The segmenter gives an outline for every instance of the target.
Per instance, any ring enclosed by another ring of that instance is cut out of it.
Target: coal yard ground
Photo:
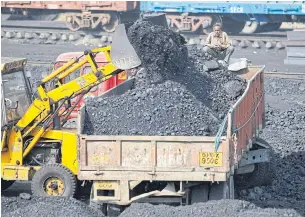
[[[86,129],[88,134],[103,134],[174,135],[214,135],[227,110],[246,87],[244,82],[228,72],[226,68],[218,64],[209,56],[204,53],[200,45],[184,45],[183,40],[177,35],[170,32],[163,32],[164,39],[152,34],[150,38],[146,38],[146,46],[142,46],[136,39],[141,38],[141,32],[148,31],[140,26],[134,26],[138,31],[136,36],[134,31],[129,32],[129,36],[136,49],[140,54],[144,68],[135,77],[136,81],[134,89],[119,97],[101,97],[89,103],[89,115]],[[216,216],[240,216],[244,217],[265,216],[305,216],[305,80],[293,80],[265,77],[266,126],[260,136],[271,145],[271,158],[272,180],[269,186],[254,187],[236,186],[238,200],[228,200],[212,201],[185,206],[177,206],[142,204],[133,204],[124,210],[120,216],[126,217],[147,216]],[[28,183],[15,183],[8,189],[2,192],[1,203],[1,214],[8,217],[21,216],[61,216],[65,217],[80,216],[103,216],[102,213],[88,206],[86,202],[82,202],[72,198],[47,198],[31,197],[27,194],[18,195],[23,192],[30,193]],[[30,61],[26,69],[32,73],[34,80],[38,80],[49,72],[57,56],[64,52],[83,51],[87,47],[68,44],[46,45],[18,44],[3,40],[1,57],[25,57]],[[305,72],[300,66],[284,66],[285,50],[244,49],[236,48],[232,58],[246,57],[254,64],[267,66],[265,71],[282,72]],[[155,37],[161,39],[156,44],[162,45],[162,49],[157,49],[155,44],[149,44]],[[169,116],[168,111],[178,116],[166,122],[160,121]],[[117,118],[112,126],[107,120],[112,115]],[[127,118],[121,123],[121,113],[127,114]],[[100,126],[104,123],[108,123],[108,132]],[[105,108],[101,113],[97,109],[101,104]],[[46,62],[51,64],[40,65],[36,62]],[[155,29],[156,34],[162,30]],[[139,112],[145,107],[147,111]],[[140,112],[142,116],[135,119]],[[167,56],[159,56],[164,52]],[[195,111],[196,118],[192,119]],[[151,55],[143,56],[147,52]],[[183,124],[176,120],[183,120]],[[136,121],[130,124],[130,120]]]

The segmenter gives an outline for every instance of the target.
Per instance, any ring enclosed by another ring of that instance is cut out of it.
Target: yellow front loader
[[[129,41],[126,34],[125,26],[121,24],[116,29],[113,39],[112,45],[91,50],[85,51],[83,56],[73,59],[41,80],[36,91],[32,93],[29,83],[24,71],[24,67],[26,63],[26,59],[1,59],[1,111],[2,115],[1,130],[2,134],[1,143],[1,174],[2,190],[8,188],[15,180],[26,180],[32,182],[32,193],[37,196],[74,196],[77,184],[78,162],[77,150],[78,136],[71,132],[63,130],[62,128],[73,109],[71,105],[71,99],[77,96],[86,94],[90,89],[124,70],[133,68],[139,66],[141,62]],[[68,76],[86,63],[90,64],[92,71],[66,83],[65,84],[63,79]],[[104,52],[109,63],[102,67],[98,68],[94,58],[98,52]]]

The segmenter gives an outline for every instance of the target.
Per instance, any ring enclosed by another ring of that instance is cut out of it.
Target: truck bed
[[[249,81],[247,87],[243,94],[229,111],[223,123],[224,128],[219,130],[219,134],[215,136],[111,136],[82,135],[86,108],[84,105],[79,112],[78,124],[79,140],[79,171],[78,178],[81,180],[88,180],[129,181],[151,181],[155,180],[166,181],[226,181],[229,175],[233,174],[235,169],[237,169],[242,158],[251,147],[258,135],[259,131],[263,129],[264,123],[264,79],[263,74],[264,66],[250,66],[246,69],[238,72],[239,76]],[[129,88],[128,80],[107,93],[109,95],[116,94],[121,94]],[[226,130],[226,136],[219,136]]]

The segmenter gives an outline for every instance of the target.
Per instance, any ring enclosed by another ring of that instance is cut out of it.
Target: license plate
[[[118,74],[118,79],[121,80],[126,80],[127,79],[127,75],[125,71],[122,72]]]
[[[115,187],[113,182],[105,181],[101,181],[94,183],[96,184],[96,188],[98,189],[107,190],[115,189],[113,188]]]
[[[223,153],[217,152],[200,152],[199,155],[199,165],[203,167],[212,166],[222,166],[223,157]]]

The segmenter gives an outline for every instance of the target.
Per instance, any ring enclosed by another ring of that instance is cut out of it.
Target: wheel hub
[[[53,178],[50,178],[45,181],[44,188],[45,192],[50,196],[59,196],[63,195],[65,187],[63,181],[59,178],[55,177],[51,177]]]

